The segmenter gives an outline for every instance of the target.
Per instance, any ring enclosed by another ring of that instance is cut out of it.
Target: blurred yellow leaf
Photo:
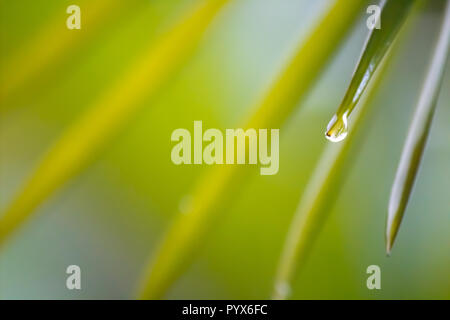
[[[49,150],[11,204],[0,217],[0,244],[28,218],[34,209],[87,164],[94,154],[111,136],[115,134],[134,113],[139,105],[139,101],[145,97],[155,93],[177,69],[196,45],[218,11],[228,0],[203,1],[189,12],[171,29],[166,33],[138,59],[120,81],[106,91],[79,120],[72,125]]]
[[[65,8],[48,23],[44,26],[26,43],[2,62],[2,69],[0,81],[0,101],[2,102],[34,76],[38,75],[44,69],[56,61],[72,48],[77,46],[82,39],[87,39],[112,11],[119,11],[122,1],[114,0],[98,0],[84,2],[81,7],[82,21],[82,29],[75,31],[67,30],[65,19],[69,16],[66,13]],[[0,112],[7,106],[4,104],[0,104]]]

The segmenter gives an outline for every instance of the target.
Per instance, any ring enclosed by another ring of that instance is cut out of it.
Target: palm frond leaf
[[[358,104],[359,108],[352,120],[351,135],[341,143],[328,145],[317,166],[302,196],[287,235],[275,278],[273,295],[273,299],[286,299],[290,293],[291,282],[296,272],[301,271],[321,230],[327,219],[334,202],[337,197],[349,170],[350,165],[349,161],[350,155],[354,158],[358,148],[365,136],[361,131],[366,127],[368,116],[374,107],[372,102],[385,75],[388,71],[396,52],[400,45],[396,40],[389,50],[385,58],[380,61],[380,66],[377,71],[373,73],[373,80],[367,87]],[[413,14],[407,20],[407,24],[401,33],[405,33],[414,18]],[[415,6],[412,13],[416,13],[419,6]],[[400,33],[399,40],[403,39],[404,35]]]
[[[432,54],[432,58],[426,74],[420,95],[404,146],[392,188],[389,204],[386,228],[386,251],[389,255],[393,245],[411,194],[424,151],[429,134],[442,82],[446,64],[449,56],[450,44],[450,1],[447,1],[441,28],[439,36]]]
[[[404,22],[416,0],[386,0],[381,3],[382,7],[381,16],[381,24],[380,29],[374,28],[371,32],[347,91],[336,113],[328,125],[325,134],[329,141],[338,142],[344,139],[347,135],[347,124],[348,118],[358,103],[362,95],[375,72]]]

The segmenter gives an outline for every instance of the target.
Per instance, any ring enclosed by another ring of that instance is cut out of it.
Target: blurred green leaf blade
[[[358,0],[347,0],[345,1],[335,1],[327,12],[311,33],[300,46],[293,57],[275,80],[273,84],[264,95],[261,102],[255,106],[255,112],[243,127],[248,128],[279,128],[290,116],[299,102],[313,85],[331,58],[349,33],[362,12],[366,2]],[[200,180],[193,194],[193,202],[190,210],[178,216],[164,237],[158,251],[145,270],[139,294],[141,299],[157,299],[162,297],[177,278],[187,266],[205,238],[209,222],[213,220],[219,203],[224,203],[224,192],[233,187],[237,177],[242,171],[235,166],[224,166],[216,168]]]

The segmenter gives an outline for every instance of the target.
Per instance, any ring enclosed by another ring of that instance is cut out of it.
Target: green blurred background
[[[39,208],[28,222],[0,251],[0,299],[126,299],[135,297],[135,289],[144,267],[186,196],[206,168],[201,166],[175,166],[170,159],[172,130],[179,128],[192,129],[194,120],[203,120],[204,128],[237,128],[295,48],[331,2],[327,0],[234,0],[215,19],[195,53],[158,94],[141,102],[143,106],[122,131],[98,153],[96,160]],[[305,269],[296,278],[292,289],[293,299],[450,299],[450,89],[450,71],[446,73],[429,142],[413,194],[391,258],[387,258],[384,249],[384,228],[390,189],[432,45],[439,14],[429,8],[416,21],[375,99],[374,111],[360,153],[351,158],[352,168]],[[60,21],[61,36],[73,37],[74,45],[20,87],[14,95],[0,102],[0,209],[4,209],[52,142],[95,101],[102,92],[117,81],[139,54],[197,1],[191,0],[109,0],[99,16],[99,24],[95,28],[83,23],[80,31],[68,31],[65,25],[67,5],[78,4],[82,8],[100,0],[0,1],[0,65],[3,71],[8,61],[52,21]],[[231,204],[213,226],[199,255],[166,297],[174,299],[264,299],[270,297],[275,272],[286,233],[303,190],[327,142],[323,133],[346,89],[368,32],[362,11],[361,20],[299,110],[280,131],[280,170],[276,176],[259,176],[254,169]],[[82,290],[68,291],[65,286],[67,265],[78,264],[82,271]],[[370,291],[366,286],[366,268],[373,263],[381,267],[382,289]],[[8,75],[2,72],[1,81],[8,81]]]

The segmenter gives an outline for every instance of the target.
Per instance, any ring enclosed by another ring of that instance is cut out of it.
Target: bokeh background
[[[119,134],[98,153],[95,161],[46,201],[0,251],[0,299],[132,299],[144,267],[186,196],[206,168],[201,166],[175,166],[170,159],[172,130],[179,128],[192,128],[194,120],[203,120],[204,127],[225,129],[239,126],[295,48],[331,2],[327,0],[238,0],[227,5],[212,23],[195,53],[157,94],[140,102],[143,106]],[[374,101],[375,105],[360,153],[351,157],[350,175],[339,192],[339,196],[321,233],[306,267],[295,280],[292,293],[293,299],[450,299],[450,74],[447,70],[423,164],[392,255],[389,259],[384,252],[384,229],[390,189],[438,24],[439,13],[429,8],[418,17],[394,61]],[[99,95],[117,81],[139,54],[197,1],[191,0],[107,0],[92,24],[83,24],[84,9],[101,0],[0,1],[0,66],[4,71],[10,58],[29,46],[42,29],[51,28],[62,38],[76,42],[21,86],[12,97],[0,102],[0,209],[4,209],[42,156],[57,137],[86,110]],[[285,236],[303,190],[327,142],[322,133],[343,96],[368,32],[362,12],[360,22],[322,75],[319,82],[280,132],[280,171],[274,176],[251,175],[227,209],[211,227],[208,238],[194,262],[166,296],[172,299],[264,299],[270,297],[275,272]],[[67,265],[78,264],[82,271],[82,290],[68,291],[65,286]],[[67,5],[79,4],[82,14],[82,30],[70,31],[65,27]],[[380,265],[382,273],[382,289],[370,291],[366,286],[366,267],[373,264]],[[33,45],[35,50],[50,45],[41,39]],[[10,77],[2,71],[2,84]]]

